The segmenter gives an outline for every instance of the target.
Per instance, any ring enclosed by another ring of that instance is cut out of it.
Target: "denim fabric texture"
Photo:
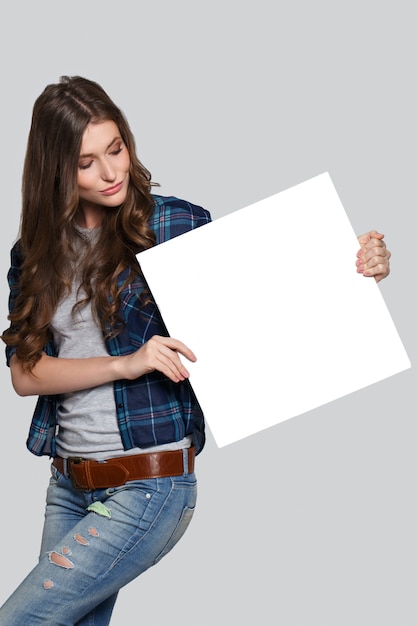
[[[196,502],[197,483],[195,473],[172,477],[130,481],[119,487],[88,491],[74,489],[69,478],[51,466],[51,476],[47,494],[45,521],[40,558],[38,563],[0,610],[0,626],[105,626],[109,624],[118,590],[164,557],[183,535],[192,517]]]

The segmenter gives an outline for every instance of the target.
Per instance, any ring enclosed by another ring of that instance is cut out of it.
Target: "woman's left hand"
[[[384,235],[375,230],[373,230],[358,237],[359,242],[361,247],[357,254],[357,259],[356,264],[358,273],[361,273],[365,276],[373,276],[377,282],[387,277],[390,272],[390,260],[391,254],[383,240]]]

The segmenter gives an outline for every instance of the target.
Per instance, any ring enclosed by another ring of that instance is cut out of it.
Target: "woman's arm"
[[[39,395],[52,395],[72,392],[94,387],[121,379],[132,380],[156,370],[161,372],[174,382],[179,382],[189,377],[189,373],[180,361],[179,353],[191,361],[195,361],[196,357],[190,349],[181,342],[172,338],[155,335],[138,350],[130,355],[95,357],[80,359],[71,359],[52,357],[43,354],[31,372],[26,372],[15,354],[11,359],[10,364],[13,388],[20,396]]]
[[[365,276],[373,276],[377,282],[388,276],[390,272],[390,260],[391,254],[383,240],[384,235],[375,230],[373,230],[358,237],[361,247],[357,254],[358,258],[356,262],[357,267],[357,271]]]

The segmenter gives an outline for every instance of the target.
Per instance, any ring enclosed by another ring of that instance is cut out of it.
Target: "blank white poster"
[[[410,367],[410,361],[376,282],[357,273],[355,263],[359,244],[329,175],[325,173],[139,254],[138,259],[171,336],[181,340],[196,353],[197,363],[185,363],[191,374],[191,382],[217,445],[222,447],[398,373]]]

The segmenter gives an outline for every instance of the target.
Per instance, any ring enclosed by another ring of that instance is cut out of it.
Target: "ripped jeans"
[[[105,626],[109,624],[118,590],[157,562],[171,550],[184,533],[192,517],[196,500],[196,479],[194,474],[129,482],[120,487],[87,491],[75,490],[70,480],[51,465],[51,477],[48,492],[40,561],[0,609],[0,626]]]

